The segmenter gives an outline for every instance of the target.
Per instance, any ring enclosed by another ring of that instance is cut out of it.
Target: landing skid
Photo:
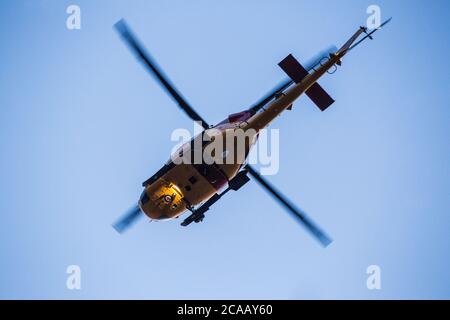
[[[228,182],[228,188],[224,190],[221,194],[214,194],[213,196],[197,209],[190,209],[192,214],[185,219],[181,224],[181,226],[187,226],[193,222],[197,223],[201,222],[205,218],[205,214],[215,202],[216,202],[229,191],[232,190],[237,191],[251,179],[247,175],[248,172],[245,169],[236,175],[233,179]]]

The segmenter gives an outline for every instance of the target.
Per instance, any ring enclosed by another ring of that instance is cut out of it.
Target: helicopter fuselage
[[[139,200],[140,209],[150,218],[154,220],[164,220],[176,218],[187,210],[191,209],[209,199],[229,182],[239,171],[245,162],[251,148],[256,142],[259,131],[266,127],[279,115],[285,110],[291,107],[293,102],[306,91],[329,69],[340,60],[340,55],[335,55],[300,82],[294,85],[285,92],[281,92],[276,99],[269,103],[265,109],[255,114],[245,111],[231,115],[225,120],[213,127],[204,131],[190,142],[181,147],[180,151],[173,155],[160,174],[149,179],[151,183],[144,183],[145,188]],[[207,161],[204,151],[212,140],[221,139],[225,140],[231,135],[235,134],[239,130],[244,133],[244,141],[239,142],[242,137],[235,139],[231,145],[231,150],[224,149],[223,161]],[[186,154],[190,154],[190,161],[180,161]],[[201,155],[200,160],[195,162],[195,152]],[[203,138],[208,135],[206,143]],[[245,148],[238,148],[243,144]]]
[[[140,209],[150,218],[154,220],[164,220],[176,218],[187,210],[199,205],[210,198],[224,187],[239,171],[246,161],[249,152],[257,139],[257,132],[247,136],[242,146],[236,141],[239,137],[234,135],[252,115],[245,111],[230,116],[219,124],[204,131],[180,147],[171,157],[161,170],[143,184],[145,188],[139,200]],[[220,140],[223,147],[212,151],[214,158],[210,157],[212,152],[206,153],[211,144]],[[227,144],[227,139],[232,141]]]

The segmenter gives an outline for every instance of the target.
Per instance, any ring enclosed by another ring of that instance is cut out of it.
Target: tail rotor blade
[[[353,49],[366,40],[367,38],[372,39],[373,39],[372,36],[373,34],[382,28],[392,20],[392,17],[385,21],[377,28],[373,30],[369,33],[368,33],[362,38],[351,46],[348,50],[349,51]]]
[[[117,232],[121,234],[124,232],[135,223],[140,216],[141,215],[141,211],[138,205],[135,206],[129,210],[120,218],[112,225],[113,227]]]
[[[276,199],[280,202],[280,204],[286,208],[288,212],[292,214],[299,222],[305,226],[308,231],[326,248],[332,241],[317,225],[315,225],[313,221],[309,219],[305,212],[295,206],[277,190],[267,181],[254,169],[250,166],[248,164],[245,168],[254,179],[263,187]]]

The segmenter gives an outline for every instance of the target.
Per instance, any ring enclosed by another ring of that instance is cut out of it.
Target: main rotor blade
[[[143,63],[151,74],[153,74],[167,92],[177,103],[182,110],[193,120],[201,123],[201,124],[205,129],[210,128],[208,124],[188,103],[180,94],[160,68],[152,57],[148,54],[129,28],[123,19],[115,24],[116,29],[124,40],[135,54]]]
[[[282,82],[268,93],[268,94],[263,97],[258,101],[251,107],[249,109],[252,113],[256,113],[258,111],[274,98],[277,93],[281,92],[291,85],[293,82],[290,78]],[[312,58],[305,63],[305,69],[309,71],[313,69],[317,65],[318,65],[323,58],[328,58],[330,53],[333,53],[337,51],[337,47],[333,45],[321,51]]]
[[[332,241],[318,226],[313,223],[301,209],[297,208],[277,190],[266,180],[254,169],[250,166],[246,164],[245,169],[275,198],[300,222],[309,230],[324,247],[327,247]]]
[[[127,229],[133,225],[141,215],[141,211],[138,205],[135,206],[129,210],[111,226],[119,233],[123,233]]]

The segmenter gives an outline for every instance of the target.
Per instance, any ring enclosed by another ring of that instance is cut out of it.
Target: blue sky
[[[450,298],[450,235],[449,111],[448,1],[188,1],[9,1],[0,2],[1,65],[0,80],[0,193],[0,298],[54,298],[69,299],[106,298],[171,299],[190,298],[321,299],[367,299]],[[324,250],[255,183],[247,184],[241,192],[228,195],[210,213],[203,223],[184,229],[176,222],[148,223],[143,220],[122,237],[111,228],[111,223],[138,199],[142,183],[166,161],[173,146],[169,136],[175,128],[192,128],[192,123],[178,109],[130,53],[111,26],[124,17],[183,94],[210,123],[216,123],[229,114],[246,108],[286,76],[276,65],[289,53],[304,61],[331,44],[340,45],[366,20],[366,7],[371,4],[379,4],[383,18],[395,17],[387,28],[346,57],[338,72],[319,81],[337,102],[323,114],[306,98],[299,99],[292,112],[285,113],[270,126],[280,129],[280,172],[269,179],[335,238],[333,244]],[[76,4],[81,7],[82,30],[66,30],[66,6]],[[381,267],[382,290],[366,289],[366,267],[375,264]],[[81,290],[66,289],[66,267],[73,264],[81,266]]]

